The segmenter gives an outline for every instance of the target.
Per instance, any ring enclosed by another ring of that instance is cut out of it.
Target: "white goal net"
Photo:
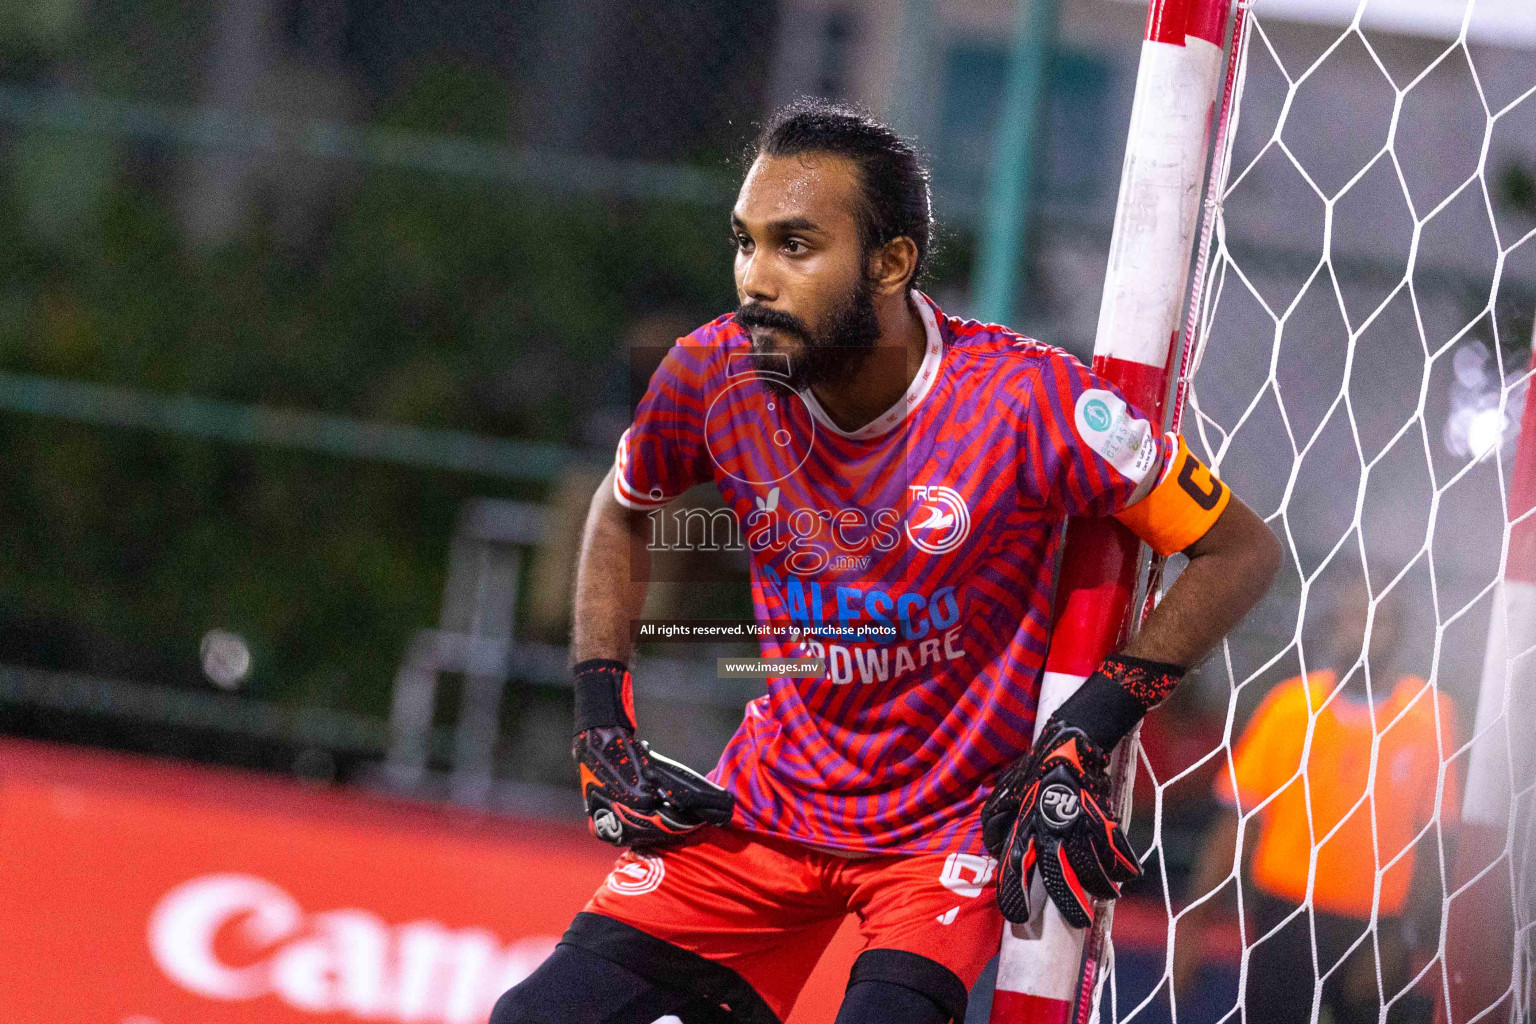
[[[1521,436],[1536,295],[1536,4],[1369,0],[1331,24],[1312,20],[1334,4],[1261,0],[1248,11],[1213,243],[1198,305],[1198,343],[1182,427],[1189,442],[1277,532],[1287,556],[1272,593],[1175,699],[1149,719],[1135,829],[1150,875],[1140,893],[1163,907],[1154,920],[1118,913],[1115,960],[1099,996],[1100,1019],[1123,1021],[1526,1021],[1530,1013],[1532,754],[1536,733],[1534,551],[1523,535],[1534,493],[1516,463],[1536,459],[1536,437]]]

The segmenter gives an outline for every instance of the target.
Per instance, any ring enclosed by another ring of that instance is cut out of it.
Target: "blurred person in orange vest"
[[[1313,1005],[1330,1007],[1336,1024],[1378,1022],[1384,1001],[1391,1024],[1429,1019],[1430,999],[1419,992],[1403,993],[1415,955],[1427,960],[1436,945],[1441,892],[1434,820],[1448,827],[1460,813],[1454,767],[1441,765],[1457,747],[1453,702],[1416,675],[1402,675],[1393,686],[1381,668],[1391,662],[1398,634],[1396,617],[1381,603],[1371,623],[1368,653],[1361,657],[1370,608],[1368,591],[1358,582],[1346,589],[1333,612],[1325,667],[1282,682],[1267,694],[1234,746],[1230,771],[1218,771],[1214,795],[1223,808],[1207,835],[1190,887],[1190,902],[1226,885],[1234,874],[1240,815],[1252,815],[1245,849],[1250,885],[1244,889],[1249,955],[1244,1003],[1247,1019],[1272,1024],[1297,1024],[1318,1018]],[[1215,908],[1231,898],[1223,893],[1192,909],[1178,927],[1174,958],[1174,992],[1187,998],[1202,955],[1202,933]],[[1373,703],[1366,693],[1366,665],[1371,667]],[[1362,938],[1374,918],[1376,936]]]

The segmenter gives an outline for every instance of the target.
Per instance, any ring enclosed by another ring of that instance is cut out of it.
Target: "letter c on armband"
[[[1179,435],[1175,455],[1164,468],[1156,485],[1144,498],[1115,515],[1119,521],[1147,543],[1160,555],[1166,556],[1184,550],[1204,536],[1220,516],[1231,498],[1231,491],[1188,448],[1183,438]]]

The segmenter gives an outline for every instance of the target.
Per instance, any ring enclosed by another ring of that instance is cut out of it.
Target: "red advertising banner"
[[[14,740],[0,740],[0,1018],[30,1024],[336,1024],[353,1021],[482,1024],[499,994],[534,970],[612,867],[614,857],[578,826],[516,821],[212,769]],[[832,1020],[851,963],[853,934],[846,928],[819,968],[791,1019],[798,1024]]]

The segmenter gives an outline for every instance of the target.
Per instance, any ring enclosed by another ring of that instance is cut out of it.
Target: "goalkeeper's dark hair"
[[[859,167],[864,198],[857,215],[866,252],[904,235],[912,240],[918,252],[911,283],[915,284],[926,269],[932,253],[935,233],[930,192],[930,175],[913,145],[877,119],[852,107],[819,98],[801,98],[775,111],[766,123],[751,153],[779,157],[811,153],[826,153],[846,158]]]

